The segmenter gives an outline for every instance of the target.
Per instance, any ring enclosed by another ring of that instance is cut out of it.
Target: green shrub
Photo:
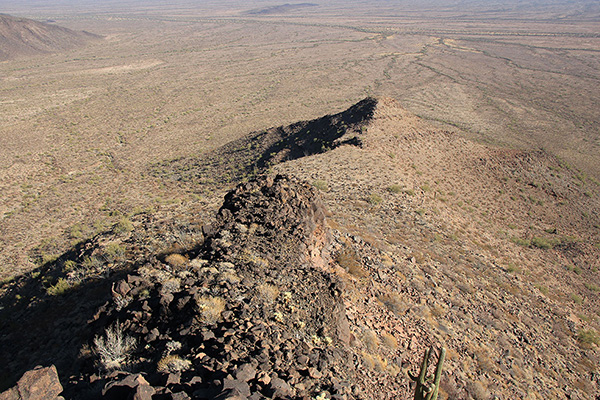
[[[572,300],[577,304],[582,304],[583,300],[583,298],[582,297],[574,293],[570,295],[571,300]]]
[[[63,272],[66,273],[71,271],[75,269],[77,265],[75,261],[71,260],[66,260],[64,263],[63,268]]]
[[[525,247],[529,247],[531,244],[531,242],[530,241],[526,239],[522,239],[517,237],[512,237],[511,240],[514,243],[521,246]]]
[[[114,242],[110,242],[104,249],[103,253],[105,258],[107,262],[114,262],[122,259],[125,255],[125,248],[118,243]]]
[[[566,267],[567,270],[575,273],[579,275],[582,271],[581,270],[578,266],[568,265]]]
[[[379,204],[383,201],[382,197],[377,194],[374,193],[369,196],[368,201],[370,204],[375,205]]]
[[[328,184],[323,180],[317,180],[313,181],[312,185],[319,190],[325,192],[329,191]]]
[[[531,246],[542,249],[551,249],[558,244],[555,240],[550,240],[546,238],[542,237],[534,237],[531,242]]]
[[[391,186],[387,187],[387,191],[391,193],[397,194],[402,192],[402,187],[399,185],[395,184],[393,185],[389,185]]]
[[[521,269],[514,264],[513,263],[509,263],[507,267],[507,272],[512,273],[517,273],[521,272]]]
[[[114,226],[113,231],[118,234],[123,234],[129,232],[131,232],[134,228],[132,222],[128,219],[124,217],[120,219],[118,223]]]
[[[537,284],[535,285],[534,285],[542,294],[547,295],[548,295],[549,291],[548,287]]]
[[[581,344],[586,345],[588,346],[593,344],[598,345],[600,345],[600,338],[595,330],[591,329],[585,330],[587,329],[580,329],[577,335],[577,339]]]
[[[73,288],[74,286],[65,279],[64,278],[60,278],[57,282],[56,284],[51,286],[46,289],[47,294],[53,296],[59,296],[63,295]]]

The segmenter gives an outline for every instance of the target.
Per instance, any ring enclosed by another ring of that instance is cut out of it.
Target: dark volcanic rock
[[[63,398],[58,396],[63,390],[59,380],[55,366],[45,368],[38,367],[25,373],[18,382],[16,386],[0,394],[0,400],[49,400]]]
[[[352,381],[355,374],[346,350],[349,339],[348,324],[341,298],[340,281],[321,268],[331,260],[327,250],[330,238],[325,222],[325,210],[314,189],[308,184],[282,176],[259,178],[240,185],[228,194],[201,248],[187,255],[191,260],[188,267],[175,270],[159,262],[147,264],[114,285],[113,292],[119,294],[100,311],[92,324],[97,336],[104,336],[107,327],[121,326],[123,337],[133,337],[136,345],[119,359],[120,367],[148,373],[149,385],[141,374],[120,375],[104,385],[104,397],[166,398],[180,397],[237,399],[256,398],[311,398],[325,391],[333,392],[340,381]],[[69,392],[71,398],[86,398],[85,389],[84,385]],[[131,296],[126,305],[118,299],[145,287],[145,296]],[[92,381],[84,376],[98,369],[90,364],[80,381]],[[323,371],[335,367],[336,381]]]

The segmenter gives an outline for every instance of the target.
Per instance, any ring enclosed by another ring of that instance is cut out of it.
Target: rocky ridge
[[[133,218],[133,231],[96,237],[52,264],[63,271],[69,262],[88,267],[85,257],[100,258],[101,278],[73,288],[56,301],[42,295],[55,316],[74,303],[82,309],[82,293],[97,291],[83,317],[57,320],[54,327],[70,326],[68,332],[52,343],[71,343],[69,356],[59,353],[57,368],[69,396],[153,393],[156,398],[195,396],[337,397],[375,399],[409,398],[412,394],[406,372],[419,363],[423,350],[434,343],[447,347],[440,399],[545,398],[586,398],[598,392],[597,365],[599,357],[597,286],[593,283],[598,271],[598,184],[546,152],[494,148],[466,140],[455,132],[440,131],[403,109],[393,99],[366,99],[342,113],[252,134],[211,153],[162,165],[161,173],[182,185],[199,185],[217,190],[226,181],[250,180],[233,189],[215,218],[182,210],[175,214],[144,214]],[[104,358],[95,348],[117,331],[139,344],[126,357]],[[22,343],[22,358],[40,337],[23,340],[18,336],[0,338],[0,345]],[[10,367],[14,384],[23,366],[0,351],[0,361]],[[25,307],[27,300],[15,300],[25,286],[18,280],[4,297]],[[288,395],[277,394],[271,383],[276,376],[290,388]],[[263,177],[253,181],[252,175],[271,170],[297,178]],[[48,323],[43,312],[26,326],[34,328],[37,321]],[[208,183],[209,167],[215,167],[216,182]],[[120,257],[114,257],[114,243],[124,248]],[[8,307],[3,315],[31,315],[28,310],[13,314]],[[265,342],[267,352],[250,353]],[[257,379],[263,367],[270,379]],[[30,286],[40,285],[39,279],[30,279]],[[166,225],[176,230],[166,235]]]

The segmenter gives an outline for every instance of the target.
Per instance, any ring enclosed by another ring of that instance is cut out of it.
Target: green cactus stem
[[[440,350],[438,360],[434,374],[427,376],[427,372],[430,357],[433,351],[433,346],[426,350],[423,359],[420,372],[418,376],[415,376],[409,373],[410,378],[416,382],[414,397],[414,400],[437,400],[443,365],[446,353],[446,349],[442,347]]]

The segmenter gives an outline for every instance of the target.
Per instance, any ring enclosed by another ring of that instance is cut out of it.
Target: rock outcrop
[[[189,256],[191,260],[170,265],[155,259],[113,286],[113,301],[100,309],[92,322],[97,335],[92,339],[94,351],[89,353],[87,368],[71,385],[70,397],[82,397],[91,390],[108,398],[132,396],[149,399],[153,395],[171,399],[213,399],[311,398],[326,392],[329,398],[342,399],[352,395],[354,361],[346,349],[350,335],[341,296],[342,284],[336,277],[324,271],[322,265],[329,257],[324,208],[310,185],[282,176],[261,178],[240,185],[227,195],[213,227],[207,229],[207,238],[196,254],[179,254],[182,259]],[[104,372],[97,376],[98,367]]]

